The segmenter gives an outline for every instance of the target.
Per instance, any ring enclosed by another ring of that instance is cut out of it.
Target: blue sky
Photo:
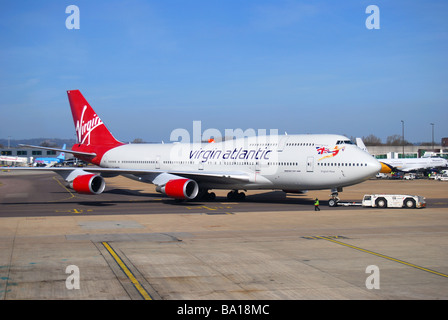
[[[39,137],[75,138],[75,133],[66,93],[70,89],[79,89],[118,139],[127,142],[139,137],[147,141],[168,141],[173,129],[184,128],[192,132],[193,120],[202,120],[202,129],[215,128],[224,133],[225,129],[277,129],[281,133],[334,133],[358,136],[376,135],[385,142],[388,135],[401,134],[401,120],[405,120],[405,138],[412,142],[431,141],[431,122],[435,124],[435,141],[448,136],[448,4],[447,0],[427,1],[321,1],[265,0],[145,1],[141,0],[77,1],[2,1],[0,5],[0,138],[17,139]],[[80,12],[80,30],[70,30],[65,27],[66,7],[72,4],[78,5]],[[380,8],[380,30],[368,30],[364,24],[368,16],[364,11],[372,3]]]

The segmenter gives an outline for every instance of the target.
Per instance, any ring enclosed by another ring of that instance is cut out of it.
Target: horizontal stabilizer
[[[75,155],[91,157],[96,157],[96,153],[91,153],[75,151],[63,149],[46,147],[29,145],[23,144],[19,144],[20,147],[34,148],[36,149],[49,150],[59,152],[64,152],[69,153]]]

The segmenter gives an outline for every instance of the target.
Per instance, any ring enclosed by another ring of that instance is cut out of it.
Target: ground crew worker
[[[315,209],[315,211],[320,211],[319,205],[319,201],[318,198],[316,198],[314,203]]]

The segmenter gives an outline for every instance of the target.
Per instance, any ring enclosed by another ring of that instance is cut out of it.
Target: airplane
[[[446,159],[439,157],[424,157],[422,158],[414,158],[392,159],[381,159],[380,162],[382,167],[381,168],[380,173],[389,173],[398,171],[407,172],[416,171],[435,168],[448,167],[448,162]],[[363,142],[361,138],[356,138],[357,145],[362,149],[368,152],[366,147]]]
[[[47,158],[43,157],[44,158],[38,158],[34,159],[34,165],[37,166],[42,166],[49,167],[54,166],[54,165],[63,163],[65,160],[65,152],[61,152],[56,158],[52,158],[48,157]],[[64,144],[62,148],[62,150],[65,150],[66,148],[66,144]],[[23,146],[25,145],[21,145],[19,146]]]
[[[156,191],[176,200],[191,200],[214,199],[216,195],[209,191],[215,189],[231,190],[227,195],[228,200],[244,200],[245,194],[239,190],[282,190],[286,192],[302,193],[308,190],[331,189],[330,205],[335,205],[339,201],[338,194],[344,187],[360,183],[375,175],[382,168],[378,161],[355,145],[346,136],[330,134],[280,135],[253,136],[211,143],[126,144],[117,140],[112,134],[78,89],[67,91],[78,142],[69,150],[63,150],[95,166],[79,168],[28,168],[28,169],[54,171],[66,180],[69,187],[81,194],[101,194],[105,188],[105,178],[120,175],[136,180],[154,184]],[[55,148],[28,146],[48,150],[63,151]]]
[[[9,163],[7,162],[14,163],[19,163],[24,165],[27,164],[28,159],[26,157],[8,156],[4,156],[0,155],[0,164],[2,164],[4,162]]]

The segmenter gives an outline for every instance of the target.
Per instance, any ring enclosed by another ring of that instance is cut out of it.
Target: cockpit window
[[[344,144],[351,145],[355,144],[350,140],[338,140],[336,144],[337,145],[342,145]]]

